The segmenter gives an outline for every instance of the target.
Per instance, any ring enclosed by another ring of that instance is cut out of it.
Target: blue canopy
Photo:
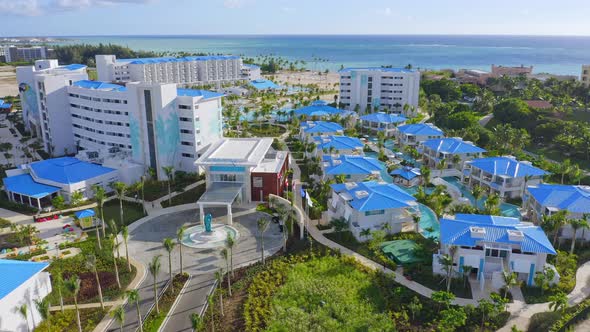
[[[32,198],[42,198],[52,194],[59,191],[61,188],[36,182],[33,179],[29,174],[22,174],[14,176],[5,178],[3,180],[6,190],[15,193],[31,197]]]
[[[94,210],[90,209],[87,209],[83,210],[75,212],[76,219],[77,218],[79,219],[84,218],[96,216]]]

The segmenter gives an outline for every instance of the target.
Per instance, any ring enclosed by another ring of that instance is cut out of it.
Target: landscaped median
[[[51,313],[50,320],[50,328],[47,320],[42,321],[35,329],[35,331],[77,331],[76,314],[76,310],[66,310],[62,313],[61,311],[55,311]],[[110,307],[105,307],[104,311],[100,307],[96,308],[80,309],[80,316],[82,331],[87,332],[93,331],[98,324],[108,311]]]
[[[174,275],[172,287],[168,286],[165,291],[161,296],[158,303],[159,305],[159,313],[156,313],[155,306],[143,323],[143,332],[157,332],[164,321],[180,293],[189,279],[189,275],[186,273]]]

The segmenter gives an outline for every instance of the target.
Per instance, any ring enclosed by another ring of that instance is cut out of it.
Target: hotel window
[[[185,129],[181,129],[180,132],[184,134],[191,134],[192,132],[191,130]]]
[[[181,144],[185,146],[193,146],[193,143],[192,142],[182,141]]]
[[[182,153],[182,157],[190,158],[194,158],[194,155],[192,154],[186,153]]]
[[[380,215],[382,215],[386,212],[383,210],[373,210],[371,211],[365,211],[365,216]]]

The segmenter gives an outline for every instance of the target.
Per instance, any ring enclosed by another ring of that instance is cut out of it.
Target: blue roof
[[[419,168],[413,168],[409,166],[405,166],[394,170],[389,174],[399,176],[407,180],[411,180],[419,176],[421,176],[421,172]]]
[[[35,275],[49,266],[49,263],[0,259],[0,275],[2,276],[0,279],[0,298],[1,300]]]
[[[340,70],[339,72],[363,71],[379,71],[388,72],[407,73],[411,73],[415,72],[415,70],[403,68],[394,68],[374,67],[367,67],[363,68],[345,68]]]
[[[82,69],[87,67],[86,65],[78,64],[69,64],[71,65],[67,65],[59,67],[64,69],[73,71],[76,70]]]
[[[323,160],[325,167],[325,174],[330,175],[338,175],[342,174],[347,175],[370,175],[381,171],[385,167],[375,158],[360,156],[344,155],[338,157],[328,156],[324,156]]]
[[[328,133],[342,131],[345,129],[339,124],[334,122],[318,121],[306,121],[301,124],[301,127],[304,132],[309,134],[318,133]]]
[[[303,107],[298,109],[294,111],[295,115],[299,117],[300,116],[304,115],[308,117],[317,116],[325,116],[338,115],[336,114],[342,115],[347,114],[352,112],[343,110],[327,105],[327,103],[323,101],[315,101],[309,106]]]
[[[422,144],[426,147],[437,152],[451,154],[481,153],[486,152],[486,150],[478,147],[471,143],[465,142],[459,138],[442,138],[438,139],[431,139],[427,140]]]
[[[6,190],[16,193],[32,197],[33,198],[41,198],[49,195],[59,191],[61,189],[55,186],[47,185],[35,182],[32,177],[28,174],[22,174],[14,176],[5,178],[3,180]]]
[[[572,213],[590,213],[590,186],[561,185],[555,184],[540,184],[536,186],[529,186],[527,189],[531,196],[533,196],[538,203],[544,207],[552,208],[556,208],[560,210],[566,210]]]
[[[83,210],[75,212],[76,219],[77,218],[79,219],[84,218],[96,216],[94,210],[90,209],[87,209]]]
[[[206,90],[190,89],[183,89],[179,88],[178,90],[177,88],[177,96],[203,97],[203,99],[210,99],[215,98],[222,97],[225,95],[224,94]]]
[[[490,157],[486,158],[481,158],[472,160],[467,162],[474,167],[482,170],[490,174],[503,176],[517,178],[515,177],[536,176],[541,176],[549,173],[539,168],[533,166],[529,163],[522,162],[508,157]]]
[[[117,62],[128,62],[131,64],[154,64],[158,63],[179,62],[199,61],[220,60],[232,60],[239,59],[239,56],[189,56],[185,57],[178,58],[172,57],[160,57],[148,58],[126,59],[117,59]]]
[[[400,123],[407,121],[407,118],[401,115],[395,114],[389,114],[382,112],[377,112],[379,113],[374,113],[361,116],[360,119],[365,121],[391,124],[391,123],[395,124]]]
[[[280,89],[280,86],[269,80],[263,79],[259,79],[257,80],[253,80],[249,82],[249,84],[258,90],[276,89]]]
[[[112,172],[116,171],[115,169],[104,167],[100,165],[81,161],[79,159],[71,157],[60,157],[62,158],[57,158],[34,162],[29,165],[32,172],[38,178],[64,184],[70,184],[80,182],[86,180]]]
[[[416,205],[416,199],[401,188],[393,184],[381,183],[373,181],[368,182],[335,184],[331,185],[332,189],[337,193],[341,193],[345,192],[349,194],[351,199],[348,201],[352,208],[358,211],[369,211],[391,209],[405,208]]]
[[[478,242],[499,243],[511,245],[520,244],[522,252],[557,254],[542,228],[531,223],[523,223],[517,218],[483,215],[461,214],[456,214],[454,219],[440,219],[440,235],[441,243],[447,245],[468,246],[472,247],[478,245]],[[483,238],[476,238],[472,237],[470,228],[472,226],[484,228],[485,232]],[[523,233],[524,237],[522,241],[510,241],[508,230],[519,231]]]
[[[398,131],[399,131],[405,134],[420,136],[444,136],[444,132],[435,126],[430,124],[419,123],[417,124],[411,124],[403,125],[398,127]]]
[[[2,99],[0,99],[0,109],[7,109],[11,108],[12,104],[11,103],[7,103]]]
[[[364,144],[357,138],[346,136],[341,136],[329,135],[327,136],[316,136],[312,138],[316,144],[318,149],[322,150],[325,149],[329,149],[332,147],[337,150],[352,150],[362,148],[364,147]]]
[[[73,83],[73,85],[79,87],[89,89],[99,90],[116,91],[121,91],[119,92],[127,91],[126,87],[121,85],[104,82],[88,80],[81,80]]]

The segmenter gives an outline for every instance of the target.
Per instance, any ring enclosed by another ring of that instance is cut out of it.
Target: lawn
[[[167,181],[147,181],[144,185],[144,197],[146,201],[153,201],[162,197],[168,194],[168,185]],[[197,182],[200,178],[197,174],[181,173],[184,175],[177,175],[175,179],[171,184],[170,188],[171,192],[184,190],[185,187],[193,183]],[[127,196],[131,197],[136,193],[128,193]],[[141,193],[137,193],[139,199],[141,197]]]
[[[166,208],[166,207],[179,205],[193,203],[197,202],[197,201],[205,191],[205,183],[198,186],[173,197],[169,206],[168,200],[162,201],[161,205]]]
[[[52,312],[50,318],[52,332],[64,332],[77,331],[76,314],[75,310],[65,310],[64,313],[57,311]],[[105,310],[101,310],[100,308],[80,309],[80,314],[82,331],[87,332],[93,331],[98,324],[109,310],[109,307],[105,307]],[[42,321],[35,329],[35,331],[49,331],[47,321]]]
[[[281,135],[285,132],[285,128],[284,128],[280,126],[268,124],[264,124],[260,127],[256,124],[257,125],[253,124],[248,128],[248,132],[251,136],[256,137],[276,137]]]
[[[145,216],[142,205],[138,203],[123,201],[124,220],[126,225],[130,224]],[[120,224],[120,208],[118,199],[114,199],[109,201],[104,204],[104,218],[106,222],[112,219],[118,224]]]

